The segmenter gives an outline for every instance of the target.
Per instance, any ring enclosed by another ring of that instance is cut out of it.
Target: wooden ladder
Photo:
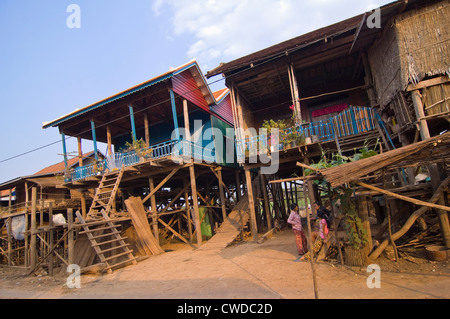
[[[92,247],[100,259],[100,262],[106,265],[105,269],[106,269],[108,273],[112,273],[114,268],[122,267],[130,263],[137,265],[136,257],[133,255],[133,251],[129,248],[129,244],[125,242],[126,237],[122,237],[117,228],[121,225],[116,225],[109,217],[104,210],[101,211],[104,220],[100,221],[86,222],[78,211],[76,213],[78,220],[82,225],[83,231],[79,232],[79,234],[86,234],[90,242]]]
[[[124,171],[123,166],[120,171],[116,171],[103,175],[102,179],[97,190],[87,216],[86,220],[94,219],[95,220],[101,219],[104,217],[100,213],[101,210],[104,210],[108,217],[111,211]]]

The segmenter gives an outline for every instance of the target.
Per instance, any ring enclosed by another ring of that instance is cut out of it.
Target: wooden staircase
[[[104,210],[102,210],[103,220],[101,221],[86,222],[78,211],[76,214],[78,220],[82,225],[83,231],[79,232],[79,234],[86,234],[94,250],[99,258],[101,263],[105,264],[105,269],[108,273],[112,273],[114,269],[124,266],[130,263],[137,264],[136,258],[132,253],[132,251],[124,240],[128,237],[122,237],[118,229],[120,225],[115,224],[109,217]]]
[[[97,190],[90,208],[86,218],[86,220],[96,220],[103,219],[101,212],[103,209],[108,217],[113,206],[120,183],[123,176],[124,168],[104,175],[103,175],[102,179]]]
[[[119,186],[123,176],[124,170],[124,166],[122,169],[107,173],[103,177],[97,189],[85,221],[79,212],[76,213],[78,220],[82,225],[83,230],[78,234],[86,234],[101,263],[105,264],[108,273],[112,273],[113,269],[126,265],[130,263],[137,264],[136,258],[134,256],[131,249],[129,249],[129,244],[125,242],[126,237],[122,237],[121,232],[117,229],[121,226],[114,223],[110,216]]]

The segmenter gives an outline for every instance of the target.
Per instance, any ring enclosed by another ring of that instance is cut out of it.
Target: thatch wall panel
[[[378,97],[379,104],[384,108],[399,91],[404,91],[409,84],[419,82],[427,76],[450,74],[450,9],[449,0],[445,0],[437,3],[403,13],[395,17],[395,21],[388,23],[382,37],[373,45],[368,54]]]
[[[420,81],[427,76],[431,76],[445,74],[450,71],[450,6],[448,0],[421,9],[409,11],[396,18],[396,25],[399,43],[399,48],[401,64],[401,79],[402,89],[406,88],[408,84]]]

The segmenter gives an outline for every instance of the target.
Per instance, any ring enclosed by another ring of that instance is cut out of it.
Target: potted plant
[[[133,142],[132,143],[126,142],[124,152],[130,152],[134,151],[139,157],[141,162],[142,161],[146,161],[144,160],[147,159],[151,157],[153,150],[146,145],[145,141],[142,138],[138,140],[133,140]]]
[[[264,120],[262,127],[267,130],[271,147],[271,151],[278,151],[284,147],[284,143],[286,139],[286,135],[283,131],[287,129],[288,125],[285,120],[279,120],[275,121],[271,119],[269,120]],[[275,135],[273,132],[274,129],[278,129],[279,136],[278,141],[276,140]]]

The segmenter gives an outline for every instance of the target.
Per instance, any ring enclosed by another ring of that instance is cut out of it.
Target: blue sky
[[[33,174],[43,168],[63,160],[59,131],[54,128],[43,130],[41,124],[110,96],[156,76],[196,58],[204,74],[222,62],[226,62],[302,34],[356,15],[390,2],[381,0],[153,0],[118,1],[114,0],[33,0],[0,0],[0,96],[1,120],[0,129],[3,145],[0,155],[0,183],[21,176]],[[71,29],[67,27],[66,21],[70,14],[65,9],[72,3],[81,7],[81,29]],[[56,144],[10,160],[6,159],[55,142]],[[76,139],[68,140],[68,151],[77,151]],[[84,152],[92,150],[91,142],[83,141]],[[218,81],[212,89],[223,87],[223,81]],[[106,147],[101,144],[100,151],[105,152]],[[214,77],[211,81],[221,80]]]

